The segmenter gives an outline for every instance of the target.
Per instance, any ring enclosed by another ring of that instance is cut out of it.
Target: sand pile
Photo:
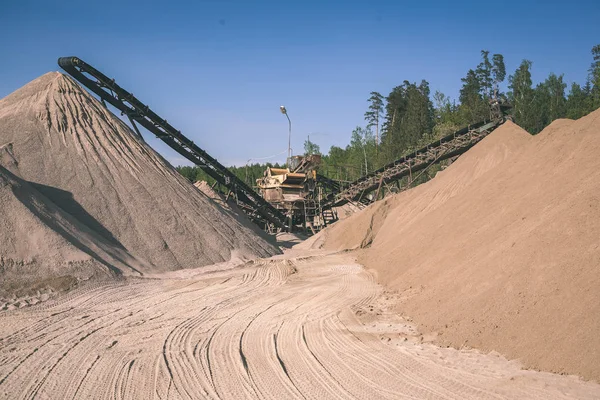
[[[415,218],[420,218],[423,214],[434,210],[459,193],[495,167],[522,150],[531,139],[529,134],[511,122],[507,122],[447,168],[437,174],[435,179],[427,183],[385,199],[374,204],[363,211],[351,215],[348,222],[335,224],[323,233],[327,238],[324,246],[328,249],[349,249],[369,246],[387,217],[390,207],[395,208],[400,205],[393,217],[399,224],[406,226]]]
[[[343,205],[338,207],[334,207],[336,213],[338,217],[338,220],[342,220],[347,218],[355,213],[359,211],[363,208],[362,205],[360,207],[358,203],[347,203]]]
[[[506,123],[430,182],[381,202],[332,227],[324,246],[328,248],[366,247],[359,256],[360,262],[376,271],[380,281],[400,291],[403,300],[397,310],[412,316],[424,332],[437,332],[439,342],[457,347],[468,346],[486,350],[496,350],[511,358],[521,359],[526,366],[556,372],[572,373],[600,381],[600,295],[600,160],[600,110],[577,121],[558,120],[537,136],[530,137],[514,124]]]
[[[0,162],[47,200],[103,241],[127,253],[131,258],[141,260],[139,273],[157,272],[196,267],[226,261],[233,257],[249,258],[269,256],[277,252],[276,248],[256,235],[248,222],[233,217],[196,189],[138,137],[121,121],[71,79],[59,73],[48,73],[23,87],[0,101],[0,144],[4,149]],[[40,252],[40,259],[51,249]],[[0,247],[1,254],[6,251],[5,247]],[[4,231],[0,235],[13,235]],[[23,259],[30,257],[24,252]],[[4,203],[2,210],[8,212]]]
[[[53,291],[67,289],[79,281],[93,278],[112,277],[123,275],[139,275],[138,268],[145,268],[144,262],[136,259],[122,249],[107,241],[63,211],[38,191],[0,165],[0,297],[20,297],[49,290]]]
[[[244,225],[249,227],[257,235],[274,246],[279,247],[277,237],[268,234],[257,225],[253,223],[237,204],[229,199],[229,202],[222,193],[218,192],[214,189],[205,181],[196,181],[193,185],[209,198],[215,202],[219,206],[227,213]]]
[[[205,181],[196,181],[193,185],[208,197],[217,202],[223,206],[228,206],[228,205],[220,195]]]

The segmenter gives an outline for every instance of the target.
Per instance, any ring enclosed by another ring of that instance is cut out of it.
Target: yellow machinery
[[[264,173],[264,176],[256,181],[260,195],[273,206],[286,215],[291,226],[297,226],[301,225],[306,229],[307,227],[314,231],[315,223],[315,218],[321,215],[322,211],[320,207],[320,194],[317,189],[317,169],[321,162],[321,155],[309,155],[305,156],[294,156],[288,159],[288,168],[278,168],[268,167]]]

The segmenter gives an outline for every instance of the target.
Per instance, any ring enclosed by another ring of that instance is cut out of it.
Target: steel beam
[[[114,79],[109,78],[93,67],[76,57],[63,57],[58,59],[58,65],[74,78],[100,97],[102,101],[106,101],[144,127],[184,157],[193,163],[202,167],[211,177],[237,195],[237,200],[245,205],[244,210],[251,209],[249,213],[253,219],[257,219],[266,224],[272,223],[278,227],[288,229],[285,216],[272,206],[251,188],[215,159],[176,129],[164,119],[159,116],[129,92],[117,85]]]

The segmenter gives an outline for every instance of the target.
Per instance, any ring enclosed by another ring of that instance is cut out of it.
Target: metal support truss
[[[108,102],[130,118],[132,122],[136,121],[145,128],[191,162],[202,167],[209,175],[235,195],[238,203],[251,219],[261,225],[266,226],[272,224],[280,228],[289,229],[286,225],[286,217],[266,201],[262,197],[206,152],[200,148],[165,120],[131,94],[116,84],[115,80],[109,78],[93,67],[76,57],[63,57],[58,59],[58,65],[74,78],[100,97],[102,102]],[[137,134],[141,135],[134,123]]]
[[[359,201],[366,204],[377,200],[382,184],[397,181],[406,176],[410,176],[414,173],[425,169],[444,160],[457,156],[465,152],[503,123],[504,117],[500,117],[490,122],[485,121],[470,126],[445,137],[395,161],[371,173],[360,178],[338,193],[331,193],[323,203],[324,208],[342,205],[352,201]],[[376,189],[378,194],[372,198],[365,196]]]

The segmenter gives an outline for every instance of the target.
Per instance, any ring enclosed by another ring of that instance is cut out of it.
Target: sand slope
[[[232,257],[250,258],[268,256],[278,252],[276,247],[254,234],[247,221],[234,218],[197,190],[163,159],[132,132],[129,128],[71,79],[59,73],[47,73],[0,101],[0,146],[10,146],[12,154],[18,163],[18,174],[40,193],[78,221],[116,247],[126,249],[132,256],[146,261],[142,273],[197,267],[228,260]]]
[[[237,220],[243,225],[249,227],[252,231],[255,234],[272,245],[278,247],[276,236],[268,234],[257,225],[250,220],[248,216],[235,202],[230,199],[227,201],[226,196],[216,191],[205,181],[196,181],[193,185],[205,195],[217,204],[224,211]]]
[[[415,219],[420,218],[423,214],[434,210],[444,204],[450,198],[454,197],[498,165],[522,150],[531,139],[529,134],[511,122],[506,122],[502,127],[498,129],[447,168],[437,174],[435,179],[425,184],[375,203],[368,208],[349,217],[347,222],[335,224],[323,232],[327,239],[324,248],[342,250],[369,246],[384,222],[391,223],[387,220],[389,208],[396,208],[393,218],[395,223],[406,227]]]
[[[107,241],[63,211],[30,185],[4,168],[0,166],[0,237],[0,296],[22,296],[48,288],[55,290],[67,289],[78,281],[92,278],[111,277],[123,275],[139,275],[138,270],[145,267],[143,262],[134,258],[124,250]]]
[[[465,345],[487,350],[495,349],[511,358],[521,358],[527,366],[557,372],[575,373],[590,379],[600,380],[600,295],[600,243],[600,160],[600,110],[577,121],[558,120],[536,137],[529,137],[513,124],[507,123],[468,152],[431,182],[377,204],[333,228],[327,235],[326,248],[349,248],[371,243],[358,260],[377,272],[380,281],[402,292],[402,301],[398,309],[414,317],[422,329],[438,333],[439,342],[459,347]]]

